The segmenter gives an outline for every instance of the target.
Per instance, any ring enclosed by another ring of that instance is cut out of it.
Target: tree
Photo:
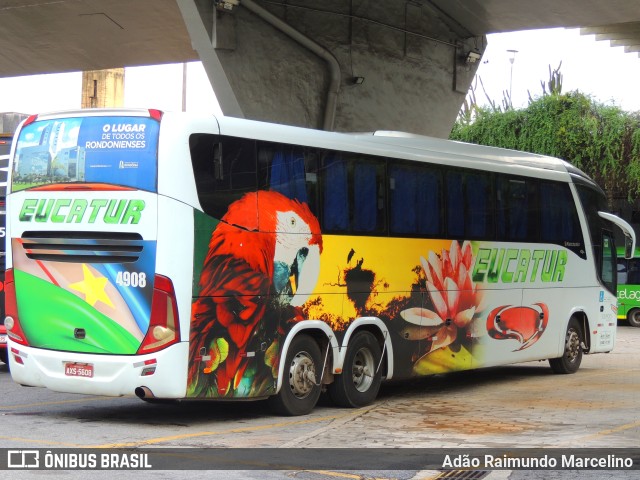
[[[523,109],[495,108],[495,104],[487,108],[470,106],[474,113],[473,121],[457,121],[450,135],[451,139],[536,153],[561,158],[581,169],[604,188],[611,209],[615,198],[636,198],[640,193],[640,114],[626,112],[615,106],[598,103],[588,96],[577,91],[562,94],[562,77],[559,66],[554,70],[549,69],[550,77],[547,87],[542,82],[543,92],[541,97],[534,99],[529,94],[529,105]]]

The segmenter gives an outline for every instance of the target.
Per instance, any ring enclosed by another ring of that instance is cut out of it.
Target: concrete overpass
[[[485,34],[548,27],[583,27],[584,31],[626,46],[630,52],[640,50],[640,9],[636,0],[419,0],[173,0],[1,0],[0,5],[0,77],[202,60],[224,113],[228,115],[341,131],[392,129],[447,137],[486,46]]]

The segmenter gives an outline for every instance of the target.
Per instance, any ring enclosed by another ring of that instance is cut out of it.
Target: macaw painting
[[[282,343],[294,323],[307,319],[322,320],[330,326],[340,341],[351,322],[360,317],[373,316],[382,319],[389,329],[394,350],[395,378],[447,372],[492,364],[489,342],[501,342],[512,355],[532,347],[543,335],[550,315],[546,304],[521,305],[522,290],[501,284],[511,281],[541,281],[542,277],[561,281],[565,264],[558,255],[496,248],[486,242],[334,235],[322,235],[318,221],[306,204],[272,191],[259,191],[246,194],[232,204],[221,220],[197,230],[196,246],[208,244],[198,283],[194,285],[188,383],[188,396],[221,398],[266,396],[275,392]]]
[[[212,234],[207,255],[200,277],[200,297],[194,302],[190,344],[189,388],[192,394],[200,396],[252,395],[256,392],[268,392],[277,373],[281,333],[287,324],[304,318],[301,308],[317,281],[323,244],[318,221],[306,205],[275,192],[261,191],[247,194],[231,206]]]

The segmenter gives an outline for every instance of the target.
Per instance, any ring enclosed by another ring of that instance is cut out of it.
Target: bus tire
[[[300,334],[293,339],[288,349],[285,361],[282,384],[279,392],[268,400],[271,409],[278,414],[290,416],[304,415],[311,412],[315,406],[321,393],[321,384],[322,364],[320,348],[316,342],[308,335]]]
[[[4,363],[8,365],[9,365],[8,354],[8,349],[6,348],[1,350],[0,351],[0,360]]]
[[[573,317],[569,322],[565,337],[565,345],[563,355],[557,358],[549,359],[550,365],[554,373],[561,374],[569,374],[574,373],[579,369],[583,355],[582,346],[582,332],[579,322]]]
[[[380,347],[374,335],[367,331],[361,331],[356,333],[349,343],[346,354],[342,374],[336,376],[333,383],[329,384],[328,391],[331,400],[338,406],[350,408],[362,407],[371,403],[375,400],[381,384],[382,372],[379,368],[381,353]]]
[[[636,308],[634,308],[627,313],[627,320],[630,325],[634,327],[640,327],[640,309]]]

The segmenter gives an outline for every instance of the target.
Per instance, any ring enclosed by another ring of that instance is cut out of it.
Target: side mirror
[[[624,255],[625,259],[629,259],[633,258],[634,254],[634,240],[631,236],[625,235]]]
[[[600,217],[614,224],[620,228],[623,232],[625,236],[625,251],[624,255],[626,259],[632,258],[635,250],[635,244],[636,242],[635,233],[632,226],[629,223],[617,216],[606,212],[599,211],[598,214]]]

